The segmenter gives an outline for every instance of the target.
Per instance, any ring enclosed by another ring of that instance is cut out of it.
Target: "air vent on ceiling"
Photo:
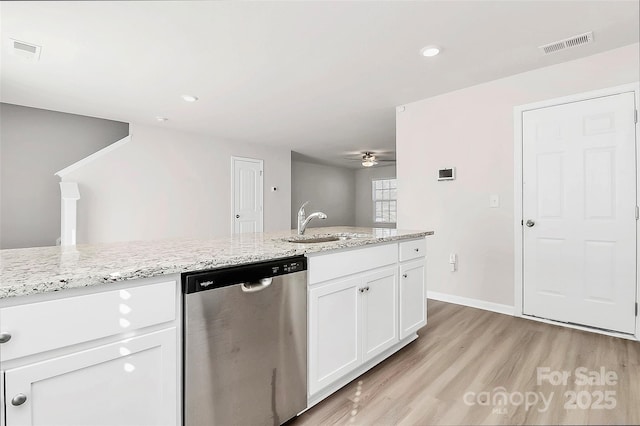
[[[10,49],[13,54],[34,62],[38,61],[40,57],[41,47],[37,45],[13,39],[10,39]]]
[[[593,42],[593,32],[589,32],[582,34],[558,41],[541,46],[538,47],[546,54],[554,53],[565,49],[579,46],[585,44]]]

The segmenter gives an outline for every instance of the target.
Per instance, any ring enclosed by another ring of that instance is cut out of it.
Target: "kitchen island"
[[[365,246],[433,235],[432,231],[406,231],[382,228],[338,227],[309,228],[308,234],[319,235],[342,234],[353,234],[359,236],[350,239],[322,243],[304,244],[290,243],[285,240],[296,236],[296,231],[242,234],[226,238],[200,239],[176,239],[68,246],[0,250],[0,299],[57,291],[72,288],[102,285],[128,280],[224,267],[311,253]]]
[[[0,251],[2,280],[0,287],[0,421],[3,425],[32,424],[39,418],[70,424],[91,424],[93,419],[107,419],[109,424],[181,424],[182,302],[179,274],[301,255],[308,257],[309,386],[308,401],[311,406],[416,338],[415,331],[425,323],[425,237],[433,232],[369,228],[333,227],[308,229],[311,236],[342,236],[340,240],[316,243],[289,242],[297,238],[294,231],[239,235],[229,238],[207,239],[187,239],[6,250]],[[349,308],[336,311],[340,305]]]

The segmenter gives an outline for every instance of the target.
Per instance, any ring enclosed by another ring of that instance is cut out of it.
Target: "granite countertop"
[[[356,234],[353,238],[332,242],[308,244],[290,243],[285,240],[296,235],[296,230],[253,234],[240,234],[233,237],[208,239],[178,239],[83,245],[64,247],[46,247],[0,250],[0,299],[117,282],[127,280],[209,269],[305,254],[433,235],[433,231],[406,231],[381,228],[337,227],[309,228],[306,236],[334,234]]]

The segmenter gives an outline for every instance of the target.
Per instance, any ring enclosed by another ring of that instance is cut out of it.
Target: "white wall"
[[[231,229],[231,156],[251,157],[264,160],[264,231],[289,229],[291,194],[290,180],[291,172],[290,149],[219,141],[206,136],[168,130],[162,128],[131,124],[132,141],[65,176],[64,181],[78,181],[81,197],[78,203],[78,243],[158,239],[176,237],[207,237],[230,235]],[[278,191],[272,192],[267,189],[272,186],[278,187]]]
[[[367,227],[395,227],[395,224],[388,224],[374,223],[373,218],[372,183],[372,179],[387,179],[396,177],[396,165],[390,166],[365,168],[361,168],[356,171],[355,176],[356,195],[355,202],[355,222],[356,226]]]
[[[428,290],[513,306],[514,268],[514,210],[513,106],[638,81],[640,74],[639,44],[635,44],[592,56],[524,73],[408,104],[404,112],[397,112],[397,158],[399,194],[399,228],[435,230],[435,235],[428,238]],[[438,167],[457,167],[457,180],[439,183],[436,179]],[[453,251],[459,255],[459,271],[449,272],[448,257]],[[499,194],[501,203],[499,208],[489,208],[489,194]]]
[[[355,226],[355,170],[346,168],[330,166],[294,160],[291,164],[291,182],[292,190],[291,213],[291,229],[297,228],[297,212],[302,203],[309,200],[309,204],[305,209],[307,215],[316,211],[321,211],[327,214],[328,218],[324,220],[313,219],[307,227],[336,226]]]
[[[59,180],[53,173],[129,135],[129,127],[127,123],[2,103],[0,107],[0,202],[1,208],[0,249],[42,246],[53,246],[60,235],[60,195]]]

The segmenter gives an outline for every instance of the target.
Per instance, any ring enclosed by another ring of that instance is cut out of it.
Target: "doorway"
[[[231,220],[232,234],[263,232],[263,160],[238,157],[232,157],[232,216]]]
[[[516,313],[520,307],[522,315],[627,334],[635,334],[637,327],[637,286],[638,196],[636,114],[638,90],[636,86],[613,89],[516,108],[516,137],[520,144],[520,152],[516,152],[516,197],[518,225],[516,229],[516,268],[520,274],[520,283],[516,274]]]

